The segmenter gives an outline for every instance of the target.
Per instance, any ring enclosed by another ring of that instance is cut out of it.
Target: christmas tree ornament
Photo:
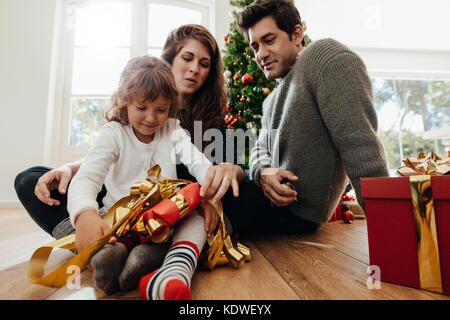
[[[268,88],[263,88],[262,91],[263,95],[266,96],[270,94],[270,89]]]
[[[349,210],[347,210],[342,213],[342,219],[345,223],[349,223],[349,224],[353,222],[354,218],[354,214]]]
[[[253,80],[252,76],[250,74],[246,73],[242,78],[243,85],[244,84],[250,84]]]
[[[236,74],[234,77],[234,79],[236,82],[239,78],[239,75]]]
[[[230,79],[232,76],[232,72],[230,70],[226,70],[223,75],[224,75],[225,80],[226,79]]]
[[[226,106],[226,112],[228,112],[228,113],[232,112],[232,109],[229,103],[227,103]]]
[[[243,95],[240,100],[240,102],[245,102],[246,100],[246,99]]]
[[[258,87],[255,87],[251,90],[257,94],[261,94],[262,93],[262,89]]]
[[[227,42],[228,42],[229,38],[229,35],[225,35],[224,37],[224,41]]]

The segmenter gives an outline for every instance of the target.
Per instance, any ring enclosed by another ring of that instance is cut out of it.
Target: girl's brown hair
[[[193,140],[194,134],[193,129],[195,120],[202,121],[202,135],[208,128],[220,128],[223,122],[223,107],[225,106],[226,96],[224,86],[224,80],[222,68],[222,61],[220,51],[216,41],[210,32],[202,26],[194,24],[189,24],[178,27],[170,33],[165,43],[161,57],[172,65],[174,59],[188,40],[192,39],[197,40],[201,43],[208,49],[211,59],[211,64],[209,73],[201,88],[195,93],[190,101],[189,105],[185,106],[184,116],[180,120],[181,126],[189,131]]]
[[[127,106],[130,102],[138,96],[143,97],[143,101],[138,102],[152,101],[156,100],[161,93],[170,102],[169,117],[175,118],[179,107],[178,94],[174,77],[171,70],[171,66],[167,62],[155,57],[145,56],[130,59],[120,76],[119,88],[114,92],[111,98],[111,106],[104,111],[103,115],[107,121],[116,121],[124,125],[128,125]]]

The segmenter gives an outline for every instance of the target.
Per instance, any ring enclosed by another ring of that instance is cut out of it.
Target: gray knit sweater
[[[317,40],[301,50],[294,65],[264,102],[263,106],[262,129],[250,157],[250,175],[258,185],[261,172],[265,167],[276,167],[292,171],[300,179],[293,184],[298,194],[298,200],[287,207],[290,211],[307,220],[319,223],[328,221],[342,196],[348,176],[356,192],[359,203],[365,208],[360,189],[360,177],[388,176],[388,170],[384,150],[376,134],[377,126],[377,118],[373,105],[373,95],[371,82],[363,62],[359,57],[342,44],[332,39]]]

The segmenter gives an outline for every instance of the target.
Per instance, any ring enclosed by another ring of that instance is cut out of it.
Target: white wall
[[[296,0],[295,2],[302,18],[306,22],[308,35],[314,40],[330,37],[342,42],[351,48],[360,55],[373,75],[385,75],[387,70],[395,70],[396,75],[416,78],[433,74],[433,78],[450,79],[450,20],[447,15],[450,10],[450,0],[430,0],[425,2],[421,0],[343,0],[339,1],[331,0]]]
[[[232,9],[230,5],[229,0],[215,0],[215,34],[216,40],[221,50],[225,49],[224,35],[228,34],[230,25],[234,18],[231,15],[231,11]]]
[[[34,165],[43,164],[43,158],[46,112],[49,83],[49,77],[55,5],[55,0],[0,0],[0,108],[2,116],[0,122],[1,137],[0,142],[1,157],[0,164],[0,207],[17,205],[17,200],[13,185],[16,174],[22,170]]]

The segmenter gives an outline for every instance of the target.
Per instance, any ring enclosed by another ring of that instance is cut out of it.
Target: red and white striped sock
[[[170,248],[160,269],[148,274],[141,278],[139,285],[139,289],[142,297],[147,300],[192,300],[190,289],[190,282],[196,268],[199,254],[199,250],[194,243],[187,241],[181,241],[176,243]]]

